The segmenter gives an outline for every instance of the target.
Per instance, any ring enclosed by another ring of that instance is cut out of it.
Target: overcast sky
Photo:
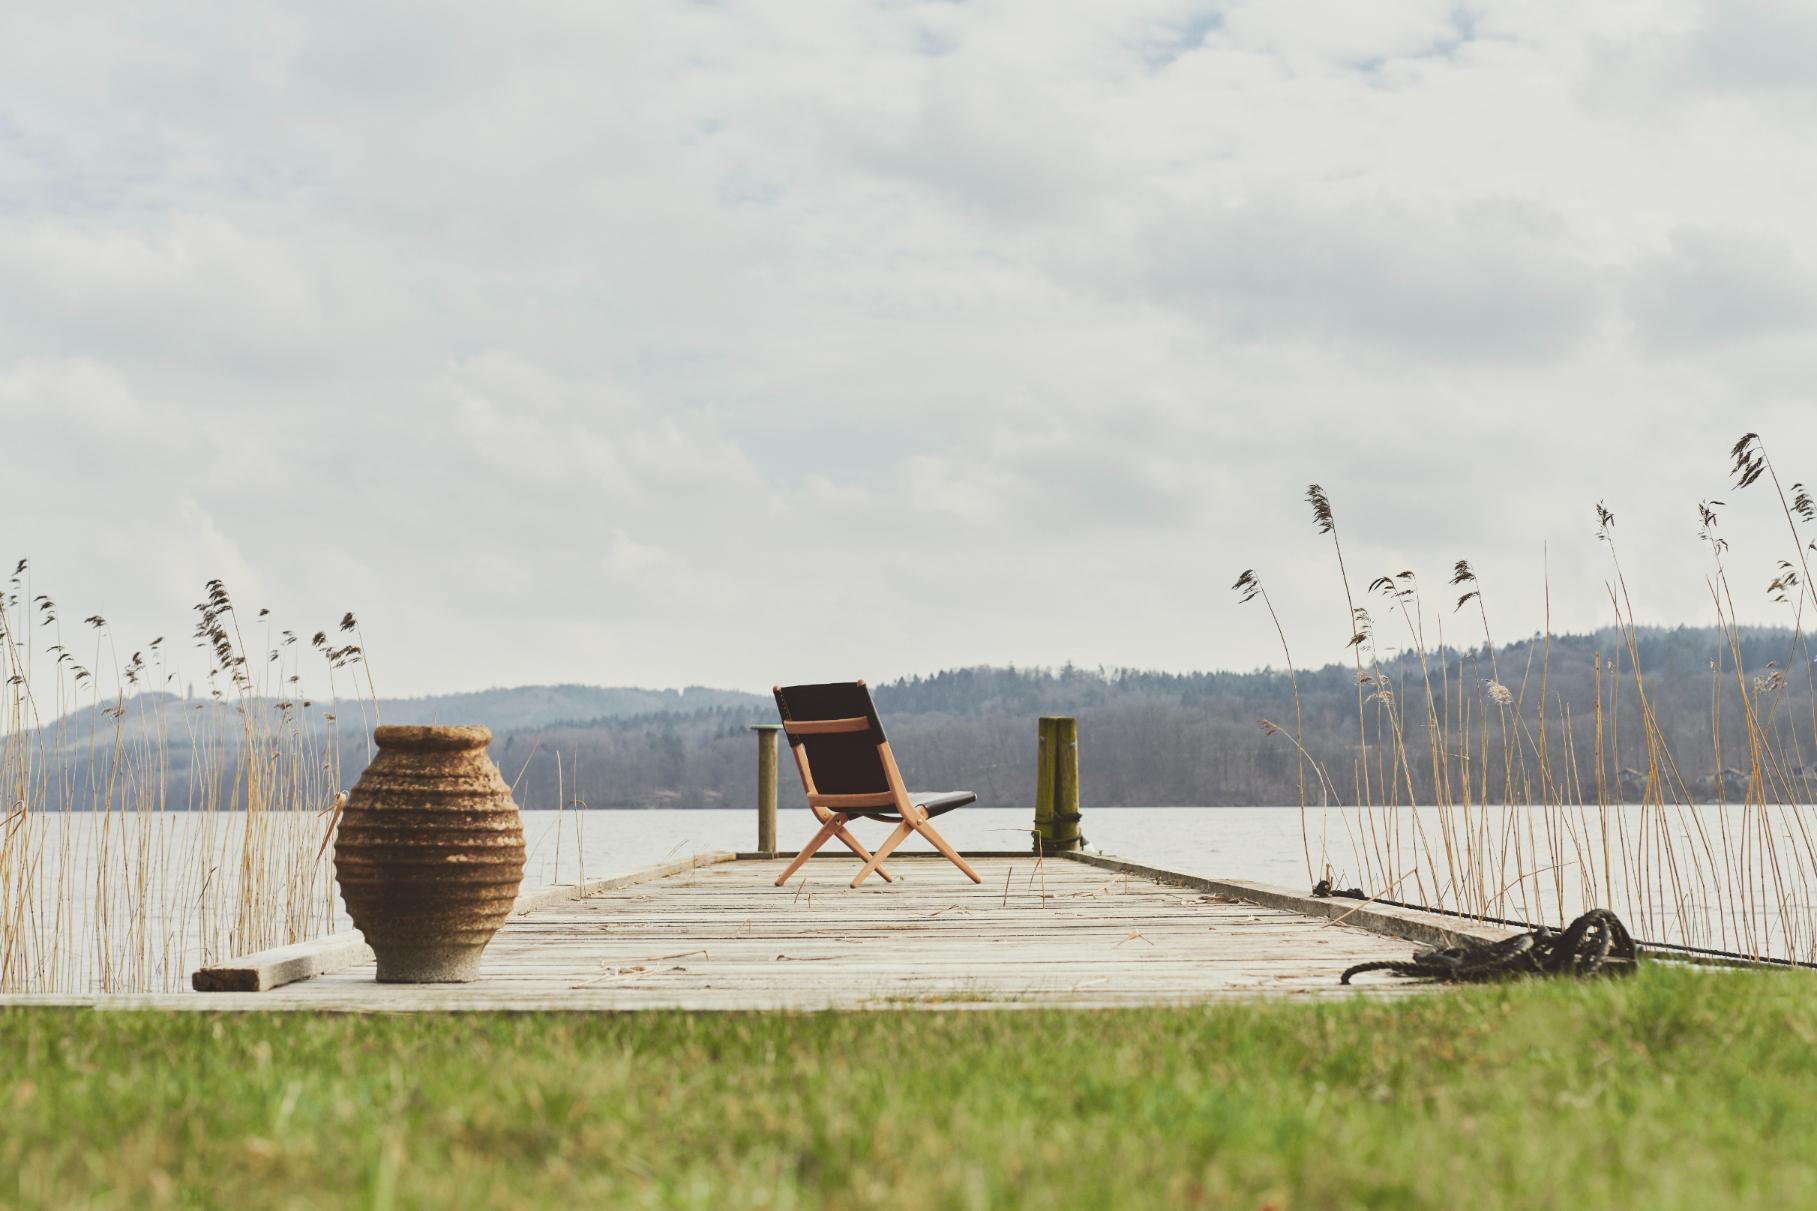
[[[1246,668],[1278,658],[1266,617],[1227,590],[1244,567],[1264,576],[1304,665],[1341,657],[1348,632],[1335,566],[1300,497],[1314,479],[1332,492],[1353,581],[1411,568],[1436,602],[1454,559],[1474,561],[1500,638],[1538,629],[1547,563],[1556,629],[1610,622],[1592,505],[1607,501],[1642,620],[1710,622],[1695,503],[1721,496],[1741,605],[1757,621],[1789,620],[1760,590],[1792,545],[1764,487],[1727,491],[1726,446],[1759,429],[1787,480],[1817,476],[1817,9],[1758,0],[1472,3],[905,2],[545,3],[97,5],[9,0],[0,26],[0,559],[26,558],[67,619],[104,612],[123,647],[187,628],[208,577],[301,630],[358,612],[382,693],[404,694],[542,681],[743,687],[992,663]]]

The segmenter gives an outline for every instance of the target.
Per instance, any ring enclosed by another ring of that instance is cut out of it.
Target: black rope
[[[1649,951],[1679,956],[1690,962],[1710,961],[1749,966],[1768,966],[1817,970],[1817,962],[1800,960],[1661,941],[1639,941]],[[1402,908],[1476,923],[1500,925],[1525,930],[1536,928],[1530,921],[1444,908],[1381,897],[1369,897],[1359,889],[1333,889],[1329,879],[1322,879],[1312,888],[1314,897],[1362,899],[1374,904]]]
[[[1340,983],[1349,984],[1355,975],[1379,971],[1410,978],[1449,982],[1483,982],[1529,975],[1586,977],[1601,974],[1622,974],[1633,970],[1638,956],[1637,946],[1622,921],[1609,910],[1593,909],[1581,915],[1562,931],[1543,926],[1501,941],[1487,942],[1466,938],[1451,946],[1417,950],[1410,961],[1378,961],[1355,965],[1342,973]]]
[[[1076,839],[1076,847],[1058,848],[1053,838],[1044,836],[1037,828],[1028,830],[1034,840],[1034,852],[1038,854],[1045,852],[1061,853],[1082,851],[1090,847],[1088,841],[1081,833]],[[1055,812],[1055,818],[1061,820],[1082,821],[1082,813],[1067,813]]]

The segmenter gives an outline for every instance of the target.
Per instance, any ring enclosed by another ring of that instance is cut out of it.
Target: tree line
[[[1079,718],[1081,782],[1085,803],[1100,805],[1281,805],[1308,802],[1459,801],[1465,781],[1471,801],[1533,801],[1545,795],[1635,802],[1663,792],[1648,781],[1666,758],[1682,792],[1703,801],[1740,797],[1749,767],[1748,709],[1774,730],[1784,777],[1803,783],[1806,750],[1817,731],[1809,653],[1791,631],[1759,627],[1738,633],[1739,664],[1724,633],[1710,628],[1640,629],[1630,640],[1618,632],[1528,638],[1497,648],[1400,655],[1365,668],[1361,686],[1354,665],[1334,664],[1290,676],[1275,670],[1178,674],[1133,670],[962,668],[873,687],[877,705],[907,778],[915,789],[973,789],[984,805],[1019,806],[1033,802],[1037,716],[1064,713]],[[774,708],[764,705],[642,715],[509,732],[492,749],[527,806],[661,807],[750,806],[755,794],[752,723],[774,721]],[[1531,761],[1543,743],[1554,787],[1532,786]],[[785,799],[794,777],[784,755]]]
[[[1082,796],[1087,805],[1274,805],[1408,801],[1538,802],[1548,797],[1631,802],[1662,794],[1657,771],[1669,768],[1675,792],[1706,801],[1741,797],[1751,768],[1749,710],[1773,736],[1775,776],[1803,794],[1807,751],[1817,730],[1810,655],[1802,638],[1783,628],[1743,629],[1733,638],[1708,627],[1524,638],[1494,650],[1450,648],[1365,662],[1360,685],[1355,662],[1299,671],[1169,673],[1121,669],[978,667],[954,669],[873,686],[878,709],[913,789],[972,789],[986,806],[1026,806],[1034,799],[1036,717],[1059,713],[1079,718]],[[493,727],[492,755],[526,808],[749,807],[755,799],[755,741],[748,726],[776,719],[769,697],[725,691],[583,691],[583,686],[491,690],[458,703],[460,720]],[[223,802],[238,777],[233,726],[195,720],[245,709],[270,710],[348,786],[369,759],[368,715],[354,705],[163,703],[161,717],[145,696],[119,720],[108,711],[59,723],[52,748],[65,784],[122,777],[108,732],[119,725],[139,737],[139,760],[162,763],[161,802],[173,810],[206,799],[197,783],[208,782]],[[784,802],[795,793],[792,764],[783,756]],[[1538,786],[1530,767],[1543,748],[1548,771]],[[382,717],[397,722],[407,704],[385,702]],[[452,722],[451,703],[435,702],[435,716]]]

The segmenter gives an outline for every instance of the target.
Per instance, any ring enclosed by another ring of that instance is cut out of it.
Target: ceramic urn
[[[526,850],[521,819],[511,792],[487,754],[490,730],[479,726],[379,726],[374,733],[378,752],[349,794],[335,840],[335,871],[349,915],[377,956],[377,980],[398,983],[465,982],[476,978],[482,951],[510,913],[521,882]]]

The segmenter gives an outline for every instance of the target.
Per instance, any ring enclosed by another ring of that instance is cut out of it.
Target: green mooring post
[[[750,727],[757,735],[758,751],[758,826],[757,851],[772,855],[776,853],[777,775],[777,735],[781,730],[781,724],[757,724]]]
[[[1060,850],[1078,850],[1082,847],[1080,807],[1077,722],[1074,717],[1057,718],[1053,747],[1055,767],[1053,825],[1054,848]]]
[[[1077,720],[1071,717],[1041,717],[1038,722],[1037,767],[1034,843],[1035,852],[1074,850],[1081,848],[1077,740]]]

